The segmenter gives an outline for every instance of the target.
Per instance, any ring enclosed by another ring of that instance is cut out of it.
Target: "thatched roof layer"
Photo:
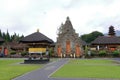
[[[35,32],[35,33],[29,35],[21,39],[20,42],[27,43],[41,43],[39,42],[46,43],[53,43],[53,40],[51,39],[39,32]]]
[[[100,36],[97,38],[92,42],[91,43],[92,45],[97,44],[120,44],[120,37],[114,36]]]
[[[80,41],[83,46],[88,45],[84,40],[80,39]]]

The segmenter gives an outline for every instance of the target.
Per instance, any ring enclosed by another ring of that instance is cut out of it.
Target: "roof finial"
[[[113,36],[115,36],[116,33],[115,32],[114,26],[111,25],[109,28],[109,30],[108,35]]]
[[[70,20],[69,17],[70,16],[67,16],[67,20]]]
[[[39,29],[37,29],[37,32],[39,32]]]

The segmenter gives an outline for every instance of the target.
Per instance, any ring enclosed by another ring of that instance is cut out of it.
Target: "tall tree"
[[[21,38],[20,39],[24,38],[24,35],[23,35],[19,37]]]
[[[96,31],[94,31],[88,34],[81,35],[81,39],[87,42],[88,43],[92,42],[94,40],[99,36],[103,36],[103,33]]]
[[[0,29],[0,37],[2,37],[5,41],[6,42],[10,42],[15,41],[19,42],[18,41],[25,36],[21,35],[23,36],[19,36],[19,33],[18,36],[15,32],[13,35],[10,35],[7,29],[7,33],[3,32],[2,33]]]
[[[109,29],[108,35],[113,36],[117,35],[116,34],[113,26],[110,26]]]
[[[10,40],[10,35],[8,31],[8,29],[5,37],[5,40],[8,42],[10,42],[11,38]]]
[[[4,31],[2,34],[2,37],[5,41],[6,43],[6,35]]]

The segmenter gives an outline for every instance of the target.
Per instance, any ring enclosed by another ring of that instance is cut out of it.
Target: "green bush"
[[[91,56],[93,57],[98,56],[98,52],[94,50],[91,50]]]
[[[54,52],[52,48],[50,48],[49,51],[49,55],[50,57],[54,56]]]
[[[117,50],[116,50],[112,52],[112,56],[115,57],[119,57],[120,52]]]
[[[88,53],[88,51],[84,54],[86,58],[88,58],[96,56],[96,51],[90,50]]]
[[[28,52],[24,51],[22,53],[21,51],[21,56],[24,56],[28,54]]]
[[[105,57],[107,54],[108,53],[104,50],[100,50],[102,51],[99,51],[99,56],[101,57]]]
[[[16,53],[16,51],[10,51],[10,55],[15,55]]]

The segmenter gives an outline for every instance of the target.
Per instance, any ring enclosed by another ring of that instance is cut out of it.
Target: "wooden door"
[[[58,45],[57,52],[59,57],[61,57],[61,47],[62,46]]]
[[[66,41],[66,54],[69,54],[71,50],[70,43],[70,41]]]
[[[78,45],[76,45],[76,56],[79,57],[80,55],[80,46]]]
[[[6,47],[4,50],[4,55],[7,56],[8,54],[8,49]]]

